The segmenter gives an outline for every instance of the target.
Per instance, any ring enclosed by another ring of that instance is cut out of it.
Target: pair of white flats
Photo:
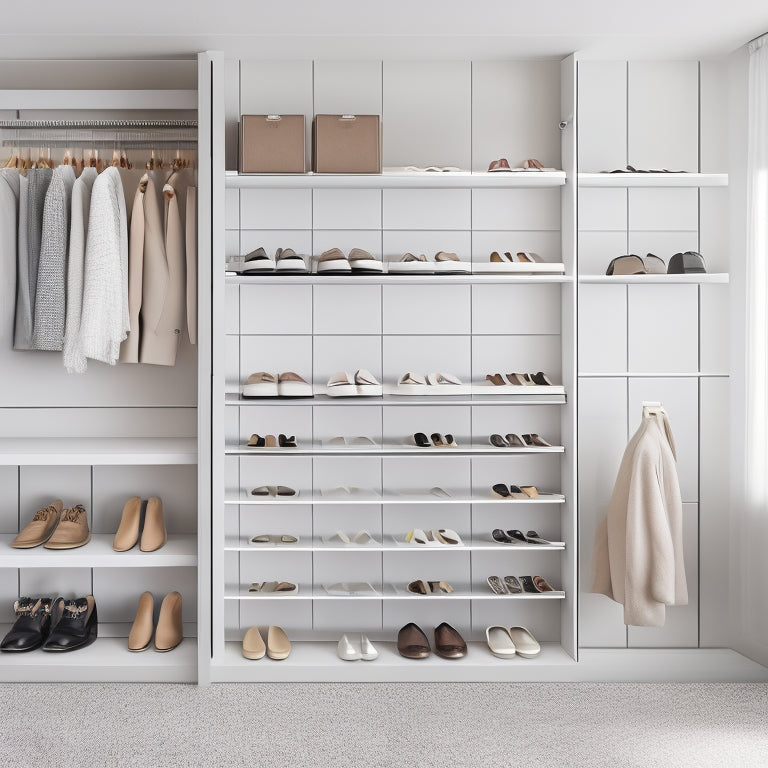
[[[421,387],[430,386],[440,386],[444,385],[451,386],[460,386],[462,383],[459,378],[451,374],[439,373],[430,373],[425,376],[419,373],[409,372],[405,372],[398,380],[398,387],[404,388],[410,386],[417,386]]]
[[[421,529],[414,528],[406,535],[405,540],[408,544],[429,547],[458,546],[463,544],[462,540],[458,533],[451,529],[435,529],[426,531]]]
[[[495,625],[486,628],[486,637],[488,646],[492,654],[499,658],[508,659],[516,655],[526,658],[533,658],[541,652],[541,646],[530,631],[523,627],[507,627]]]
[[[259,371],[249,375],[242,389],[242,397],[248,399],[255,399],[275,397],[290,398],[309,398],[313,397],[312,385],[295,372],[290,371],[277,374],[263,371]]]
[[[323,252],[317,259],[316,274],[351,274],[382,273],[384,269],[383,261],[375,258],[371,253],[359,248],[353,248],[350,252],[348,257],[338,248],[333,248]]]
[[[338,530],[332,536],[323,537],[323,541],[328,544],[338,544],[364,546],[379,544],[368,531],[362,530],[350,537],[345,532]]]
[[[358,660],[369,661],[375,660],[378,656],[378,652],[368,638],[364,634],[356,635],[343,634],[337,645],[337,652],[339,659],[347,661],[354,661]]]
[[[353,376],[347,371],[338,372],[329,378],[326,389],[329,397],[369,396],[381,396],[383,391],[381,384],[369,370],[359,369]]]

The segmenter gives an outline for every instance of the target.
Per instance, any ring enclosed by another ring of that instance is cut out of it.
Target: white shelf
[[[296,399],[286,398],[263,398],[259,399],[243,398],[237,393],[227,393],[225,397],[226,406],[286,406],[290,407],[303,406],[371,406],[394,405],[416,406],[437,405],[475,406],[480,405],[508,406],[515,405],[564,405],[567,397],[563,394],[512,394],[506,390],[513,390],[511,385],[498,394],[475,394],[459,396],[409,396],[385,395],[381,397],[330,397],[324,394],[318,394],[311,398]],[[547,387],[535,389],[553,389]],[[524,387],[515,387],[519,390]]]
[[[564,453],[564,446],[517,448],[499,448],[489,445],[485,446],[471,445],[454,448],[426,448],[404,445],[391,445],[336,447],[325,447],[321,444],[314,443],[311,448],[261,448],[242,446],[230,446],[225,449],[225,454],[247,456],[262,455],[345,456],[356,455],[379,456],[394,456],[417,455],[445,457],[447,455],[529,455],[555,453]]]
[[[8,544],[16,537],[12,534],[2,534],[0,538],[0,557],[3,567],[12,568],[115,568],[138,567],[197,567],[197,539],[195,535],[170,535],[165,545],[155,552],[141,552],[138,545],[128,552],[115,552],[112,548],[114,534],[92,534],[90,543],[78,548],[67,550],[49,550],[41,546],[29,549],[14,549]]]
[[[228,170],[225,175],[225,184],[228,189],[300,188],[367,189],[404,189],[507,188],[526,188],[559,187],[566,183],[566,175],[563,170],[538,172],[482,172],[472,173],[468,171],[442,173],[428,172],[365,174],[241,174]]]
[[[484,642],[469,642],[467,656],[458,660],[445,660],[433,654],[426,659],[418,660],[406,659],[398,654],[395,642],[382,642],[372,639],[379,655],[375,661],[345,661],[338,659],[336,642],[293,642],[290,656],[280,662],[265,657],[256,661],[243,658],[241,642],[230,641],[225,643],[223,654],[212,659],[212,680],[218,682],[239,682],[243,681],[318,682],[326,681],[361,682],[373,681],[404,682],[452,681],[457,682],[497,682],[501,680],[524,680],[535,679],[548,667],[565,671],[577,664],[558,643],[542,643],[541,653],[531,660],[517,657],[507,660],[493,656]],[[431,627],[423,626],[424,630],[431,636]]]
[[[262,594],[258,592],[250,593],[245,590],[239,592],[227,591],[223,599],[232,601],[268,600],[423,600],[560,600],[565,598],[565,593],[560,591],[534,594],[530,593],[497,595],[487,588],[483,591],[472,592],[467,589],[448,594],[436,595],[417,595],[406,591],[404,587],[396,589],[391,585],[387,585],[383,591],[358,595],[331,595],[321,586],[311,587],[299,585],[299,590],[295,593],[268,593]]]
[[[278,275],[242,276],[228,273],[224,279],[227,284],[251,285],[256,284],[337,285],[385,285],[389,284],[400,285],[438,285],[477,284],[484,285],[511,284],[551,284],[574,283],[573,276],[558,275],[475,274],[463,275],[412,275],[392,274],[348,276],[344,275]]]
[[[197,682],[197,638],[187,638],[176,648],[169,652],[160,653],[151,648],[138,654],[127,650],[127,637],[100,637],[93,644],[82,649],[66,653],[50,653],[37,650],[25,653],[0,653],[0,681],[9,682]]]
[[[578,283],[595,284],[723,284],[729,283],[729,273],[703,273],[692,274],[659,274],[610,276],[606,275],[579,275]]]
[[[387,535],[381,543],[368,545],[349,545],[328,543],[316,538],[309,538],[294,544],[251,544],[248,537],[226,537],[224,550],[235,552],[268,552],[273,553],[277,551],[294,552],[362,552],[366,551],[377,552],[416,552],[497,551],[561,551],[565,549],[564,542],[553,542],[549,545],[541,545],[517,543],[513,544],[505,544],[494,541],[490,536],[486,538],[466,539],[464,545],[429,547],[409,544]]]
[[[197,438],[57,438],[0,438],[0,465],[70,466],[77,465],[173,465],[197,463]]]
[[[470,496],[466,494],[444,498],[425,493],[411,493],[376,495],[363,494],[334,497],[334,496],[318,496],[306,491],[295,497],[278,498],[274,497],[258,498],[251,495],[249,491],[243,490],[239,498],[226,497],[223,504],[232,505],[311,505],[315,506],[326,505],[367,505],[458,504],[498,504],[502,505],[519,504],[563,504],[566,498],[560,494],[539,495],[536,499],[502,499],[493,497],[489,494],[485,496]]]
[[[677,372],[625,372],[579,372],[578,378],[728,378],[730,374],[726,373]]]
[[[728,174],[712,173],[578,173],[578,186],[583,187],[611,187],[615,188],[642,187],[678,188],[723,187],[728,185]]]

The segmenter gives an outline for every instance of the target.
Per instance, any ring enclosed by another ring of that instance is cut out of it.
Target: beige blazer
[[[682,537],[682,505],[672,436],[666,413],[645,414],[641,424],[625,450],[606,517],[598,526],[593,554],[593,579],[592,592],[603,594],[624,605],[624,624],[638,626],[664,626],[666,605],[686,605],[688,600]]]
[[[146,190],[149,183],[149,177],[146,173],[141,179],[135,192],[130,210],[128,285],[129,318],[130,330],[126,339],[121,346],[120,363],[138,363],[140,347],[140,313],[142,305],[145,237],[144,214],[144,202]]]

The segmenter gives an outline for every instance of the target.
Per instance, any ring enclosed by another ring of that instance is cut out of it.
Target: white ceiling
[[[303,58],[468,58],[561,57],[577,50],[587,56],[631,58],[694,58],[726,54],[768,30],[768,4],[763,0],[481,0],[239,0],[131,0],[123,7],[105,0],[36,0],[33,14],[5,12],[0,39],[0,58],[16,58],[180,56],[208,49],[223,50],[232,56]]]

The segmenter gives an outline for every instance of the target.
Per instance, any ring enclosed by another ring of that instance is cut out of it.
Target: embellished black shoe
[[[14,604],[14,609],[16,616],[16,621],[11,629],[0,642],[0,651],[7,652],[25,652],[39,648],[48,637],[51,624],[51,614],[52,598],[37,598],[21,597]]]
[[[96,640],[98,628],[97,619],[97,611],[94,596],[89,596],[67,601],[63,598],[57,598],[52,609],[51,630],[48,638],[42,646],[42,651],[59,652],[73,651],[88,646]]]

